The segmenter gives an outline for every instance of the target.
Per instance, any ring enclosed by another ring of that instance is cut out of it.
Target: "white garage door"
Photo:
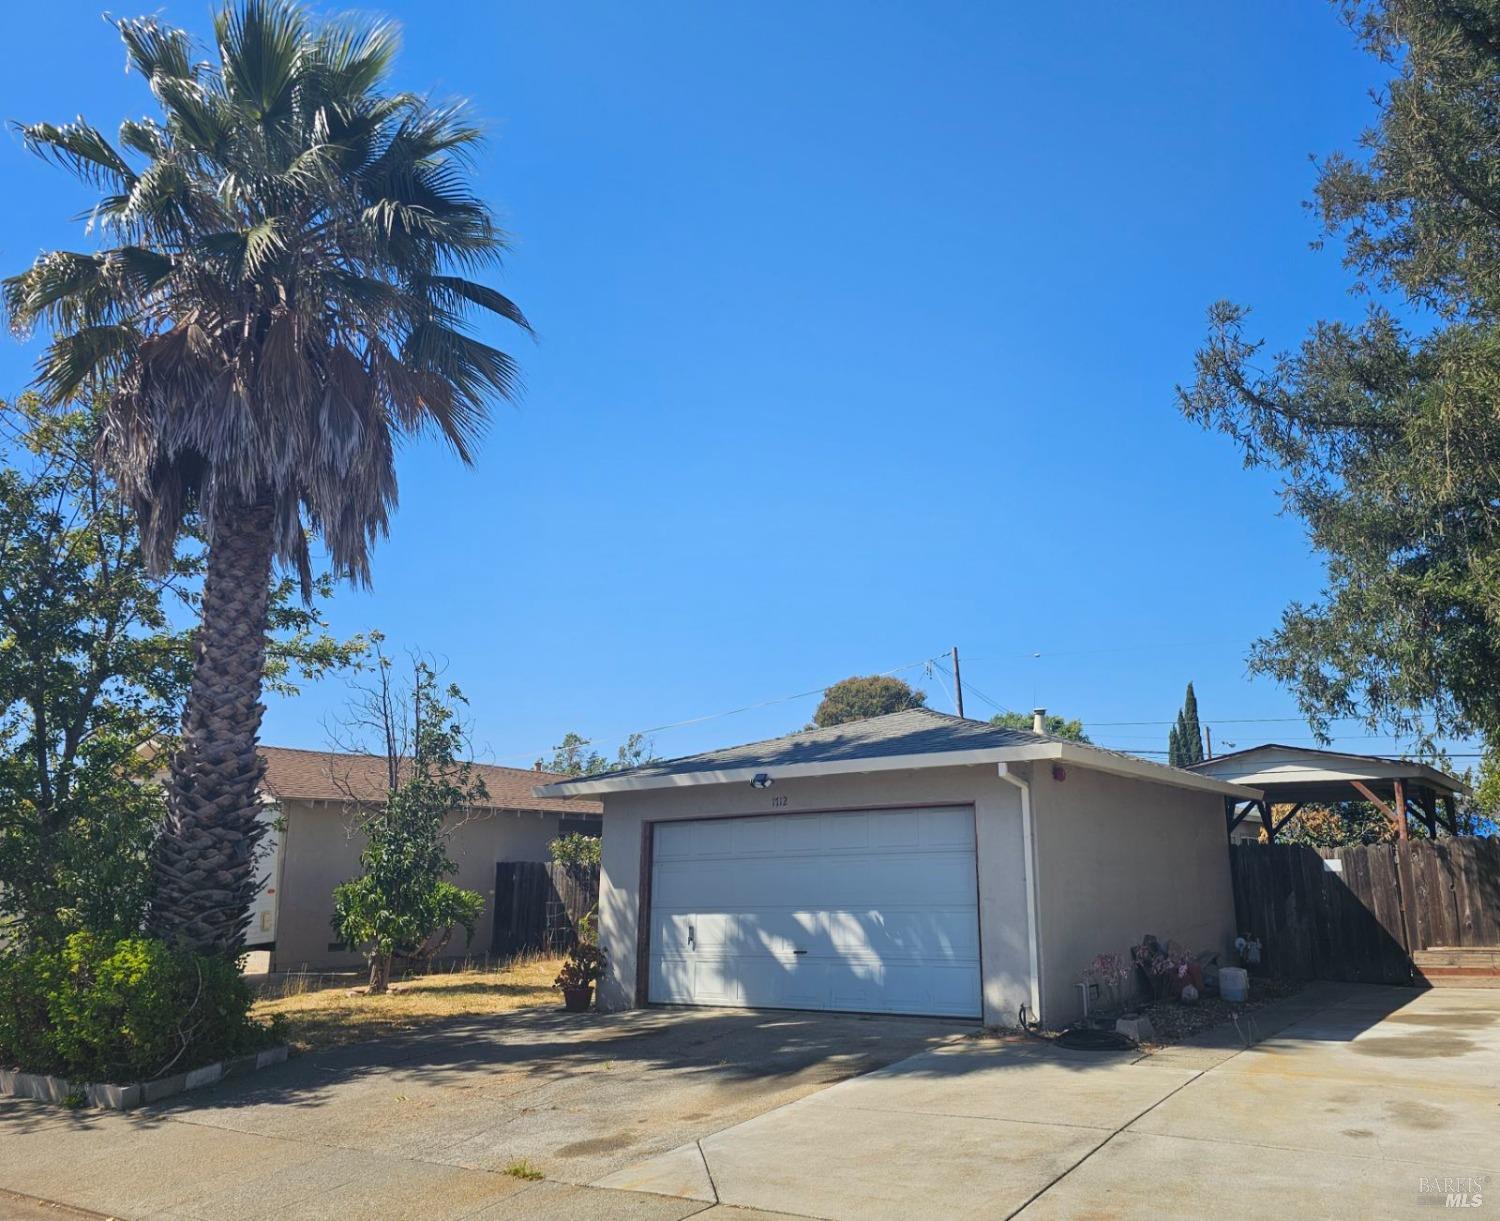
[[[659,823],[654,828],[650,912],[651,938],[649,998],[652,1002],[979,1017],[981,1009],[974,814],[968,806],[907,810],[788,815]]]

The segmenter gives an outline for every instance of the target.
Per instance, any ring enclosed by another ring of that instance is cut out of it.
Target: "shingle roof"
[[[932,754],[1059,742],[1112,759],[1128,759],[1135,764],[1147,764],[1170,776],[1182,776],[1180,769],[1055,736],[1037,734],[958,717],[923,707],[825,728],[807,730],[780,737],[593,776],[589,780],[603,780],[618,776],[650,777],[841,761]]]
[[[351,800],[380,801],[387,791],[387,762],[381,756],[261,746],[260,752],[268,764],[262,785],[271,796],[284,799],[343,801]],[[544,771],[503,767],[487,764],[474,764],[475,772],[483,779],[489,794],[483,808],[560,811],[582,815],[601,813],[601,803],[587,798],[539,797],[532,792],[537,785],[568,778],[561,775]]]

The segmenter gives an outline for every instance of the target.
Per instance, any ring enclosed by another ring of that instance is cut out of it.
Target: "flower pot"
[[[563,988],[565,1007],[566,1012],[585,1012],[591,1007],[593,987],[589,984]]]

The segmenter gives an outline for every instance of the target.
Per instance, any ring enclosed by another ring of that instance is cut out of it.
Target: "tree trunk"
[[[367,991],[370,995],[385,994],[388,989],[391,961],[391,955],[378,952],[372,953],[369,983]]]
[[[264,832],[258,789],[264,767],[256,746],[264,708],[260,701],[265,652],[272,543],[272,516],[269,504],[223,506],[216,515],[208,557],[192,682],[185,709],[180,747],[171,760],[166,824],[153,853],[155,892],[147,928],[151,934],[183,949],[234,956],[241,951],[255,891],[255,847]]]

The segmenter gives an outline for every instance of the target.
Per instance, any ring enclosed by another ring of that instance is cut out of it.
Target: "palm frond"
[[[118,321],[130,313],[140,298],[159,287],[175,270],[172,258],[140,247],[123,247],[93,255],[61,251],[41,255],[29,270],[3,281],[4,307],[14,326],[24,332],[38,320],[64,327],[89,326]]]
[[[383,20],[364,22],[344,19],[324,27],[318,34],[316,48],[318,62],[327,74],[326,91],[333,95],[351,97],[365,96],[384,82],[400,46],[400,27],[394,22]]]
[[[128,62],[149,80],[160,76],[186,78],[194,75],[191,59],[192,41],[184,30],[164,26],[153,17],[118,20],[115,24],[126,47]]]
[[[262,123],[284,114],[290,104],[299,66],[307,49],[307,30],[302,8],[285,0],[241,0],[240,4],[219,10],[214,23],[221,60],[222,85],[227,99],[246,110]]]
[[[167,114],[167,131],[172,139],[183,143],[196,154],[212,157],[220,153],[228,144],[232,130],[232,121],[222,100],[198,82],[190,78],[157,76],[152,81],[152,89]]]
[[[149,158],[155,158],[168,155],[170,147],[166,132],[151,119],[137,120],[126,119],[121,123],[118,138],[120,144],[126,148]]]
[[[72,123],[61,125],[43,123],[16,125],[28,149],[60,165],[91,185],[119,190],[131,186],[136,176],[124,158],[97,129],[87,123],[80,117]]]
[[[107,385],[131,358],[140,340],[139,330],[130,322],[105,325],[84,326],[55,337],[38,362],[40,388],[50,403],[62,404],[72,400],[86,384]]]
[[[244,270],[251,277],[259,275],[274,258],[287,248],[279,230],[278,218],[270,217],[246,231],[244,235]]]
[[[530,332],[534,329],[517,305],[502,293],[486,285],[457,276],[431,275],[418,277],[412,286],[430,295],[446,308],[452,309],[460,302],[468,302],[508,320]]]

